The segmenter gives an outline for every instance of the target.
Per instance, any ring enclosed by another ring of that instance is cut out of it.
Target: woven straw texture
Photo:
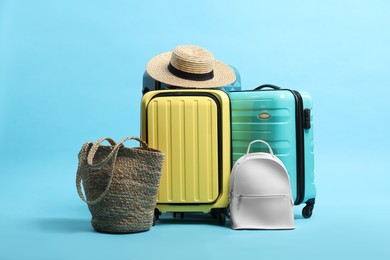
[[[169,85],[184,88],[215,88],[225,86],[233,83],[236,79],[236,74],[229,66],[215,59],[211,53],[201,47],[189,45],[177,46],[172,52],[167,52],[157,55],[149,61],[146,68],[147,72],[153,79]],[[203,81],[197,81],[180,78],[172,74],[168,69],[169,62],[177,69],[185,72],[198,74],[201,73],[206,73],[213,70],[214,76],[212,79]]]
[[[153,219],[164,156],[160,151],[150,148],[141,140],[137,138],[132,137],[124,139],[117,144],[111,139],[107,138],[103,138],[94,143],[85,143],[82,148],[79,154],[79,162],[76,180],[76,184],[79,195],[87,203],[92,216],[92,226],[96,231],[110,233],[125,233],[145,231],[149,229],[153,224]],[[140,140],[142,147],[127,148],[121,144],[130,139]],[[113,146],[104,146],[100,145],[104,140],[108,140]],[[81,188],[81,180],[83,185],[85,196],[83,194]]]

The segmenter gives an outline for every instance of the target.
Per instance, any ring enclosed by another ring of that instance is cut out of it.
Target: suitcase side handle
[[[272,157],[276,157],[275,156],[272,149],[269,144],[265,141],[261,140],[255,140],[251,142],[248,146],[246,155],[248,155],[250,151],[251,145],[255,143],[261,143],[265,144],[268,148],[269,149],[269,153],[270,153]]]
[[[280,90],[281,88],[275,85],[269,84],[264,84],[254,89],[254,91],[259,91],[265,88],[271,88],[275,90]]]

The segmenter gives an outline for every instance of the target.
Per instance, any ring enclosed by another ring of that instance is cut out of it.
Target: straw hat
[[[186,45],[182,45],[176,47],[173,51],[160,54],[151,59],[148,63],[146,68],[147,72],[153,79],[172,86],[187,88],[215,88],[225,86],[233,83],[236,79],[235,72],[227,65],[219,61],[215,60],[213,55],[205,49],[198,46]]]

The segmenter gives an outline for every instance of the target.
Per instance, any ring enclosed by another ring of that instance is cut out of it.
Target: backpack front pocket
[[[237,213],[238,228],[255,228],[253,229],[271,228],[275,229],[282,228],[288,228],[292,218],[293,221],[293,207],[291,199],[286,194],[273,194],[271,195],[240,195],[236,196],[237,204]]]

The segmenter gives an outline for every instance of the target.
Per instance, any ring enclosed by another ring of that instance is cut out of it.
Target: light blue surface
[[[389,259],[388,235],[390,231],[389,152],[390,115],[388,98],[390,93],[390,3],[384,0],[340,1],[178,1],[42,1],[2,0],[0,4],[0,220],[0,259],[153,259],[263,259]],[[237,231],[212,225],[207,219],[197,218],[193,221],[163,221],[149,232],[131,235],[106,235],[93,232],[89,223],[90,216],[87,207],[76,195],[75,180],[78,152],[83,142],[109,136],[117,140],[130,135],[139,135],[139,106],[143,73],[148,60],[159,53],[171,50],[178,44],[197,44],[211,51],[217,59],[234,66],[240,71],[243,89],[250,89],[264,83],[311,92],[315,113],[315,168],[318,193],[313,216],[309,221],[297,217],[295,231]]]

